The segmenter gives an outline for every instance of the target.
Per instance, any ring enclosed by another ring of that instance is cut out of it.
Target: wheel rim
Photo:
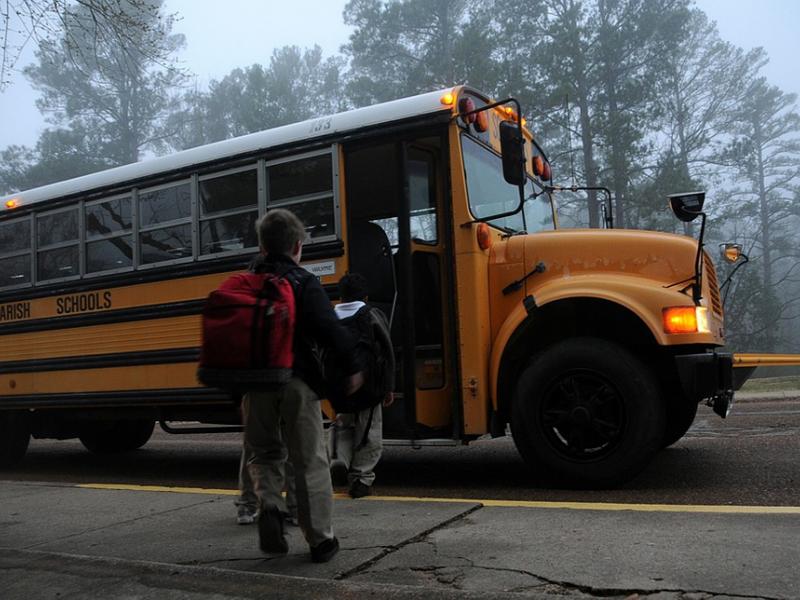
[[[601,373],[589,370],[573,370],[558,375],[545,389],[539,407],[539,418],[545,438],[554,450],[572,460],[589,461],[602,458],[614,450],[621,440],[626,419],[624,398],[616,387]]]

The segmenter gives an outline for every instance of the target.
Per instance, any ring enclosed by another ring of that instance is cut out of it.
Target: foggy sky
[[[255,63],[268,64],[273,49],[288,45],[296,45],[302,48],[320,45],[326,57],[337,52],[349,35],[349,28],[344,25],[341,14],[347,0],[302,0],[291,3],[274,0],[226,0],[221,4],[216,0],[166,0],[166,11],[179,13],[182,17],[172,31],[185,34],[187,45],[179,56],[183,63],[197,78],[190,84],[205,89],[211,79],[220,79],[237,67],[245,67]],[[771,60],[763,72],[771,83],[788,92],[800,93],[800,69],[795,67],[800,51],[800,0],[696,0],[696,5],[717,22],[721,37],[746,49],[763,45]],[[0,150],[11,144],[34,145],[46,123],[35,107],[36,94],[21,75],[0,96]],[[33,52],[31,47],[18,67],[33,62]]]

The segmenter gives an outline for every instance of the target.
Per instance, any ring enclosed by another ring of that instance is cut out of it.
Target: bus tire
[[[520,375],[513,400],[511,427],[515,445],[536,475],[569,487],[590,488],[612,487],[630,480],[642,470],[661,447],[665,425],[664,408],[653,373],[626,349],[611,341],[589,337],[568,339],[553,345],[533,359]]]
[[[153,419],[131,419],[108,422],[101,422],[93,423],[82,432],[79,438],[83,445],[91,452],[101,454],[121,453],[135,450],[143,446],[151,437],[155,423]]]
[[[12,467],[23,458],[27,450],[30,439],[30,430],[26,414],[19,411],[0,411],[0,468],[5,468]]]
[[[686,433],[694,422],[697,412],[699,404],[698,403],[679,398],[674,404],[669,405],[666,416],[666,423],[664,437],[662,444],[662,448],[666,448],[672,445],[681,439]]]

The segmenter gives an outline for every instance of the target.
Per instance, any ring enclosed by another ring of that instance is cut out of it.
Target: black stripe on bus
[[[122,309],[96,312],[66,317],[47,317],[30,321],[14,322],[4,325],[0,325],[0,334],[7,334],[51,330],[57,330],[96,325],[175,317],[199,314],[205,302],[205,299],[159,304]]]
[[[108,391],[59,394],[41,394],[1,396],[4,409],[70,408],[115,407],[141,407],[191,406],[215,404],[224,407],[233,407],[231,394],[214,388],[185,388],[183,389],[135,390],[116,392]]]
[[[199,348],[181,348],[177,349],[150,351],[139,351],[98,355],[63,357],[55,358],[0,362],[0,374],[88,369],[173,363],[197,362],[199,355]]]
[[[0,294],[0,303],[17,302],[39,298],[110,289],[117,287],[172,280],[177,282],[185,278],[230,271],[245,270],[255,255],[248,254],[211,260],[205,260],[168,266],[161,268],[144,269],[99,277],[92,277],[51,286],[45,285],[30,289],[18,289]],[[340,239],[328,242],[303,245],[303,260],[311,260],[344,256],[344,244]]]
[[[39,331],[48,331],[107,324],[176,317],[200,314],[205,303],[205,299],[158,304],[115,310],[100,311],[65,317],[57,317],[51,316],[38,319],[0,324],[0,335],[6,335]],[[331,301],[339,299],[337,284],[324,284],[323,288]]]

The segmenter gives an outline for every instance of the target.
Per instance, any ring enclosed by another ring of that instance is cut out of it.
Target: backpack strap
[[[373,405],[370,410],[369,416],[367,422],[364,432],[364,435],[360,443],[356,448],[357,451],[365,447],[369,440],[369,433],[372,424],[374,412],[377,405]]]

